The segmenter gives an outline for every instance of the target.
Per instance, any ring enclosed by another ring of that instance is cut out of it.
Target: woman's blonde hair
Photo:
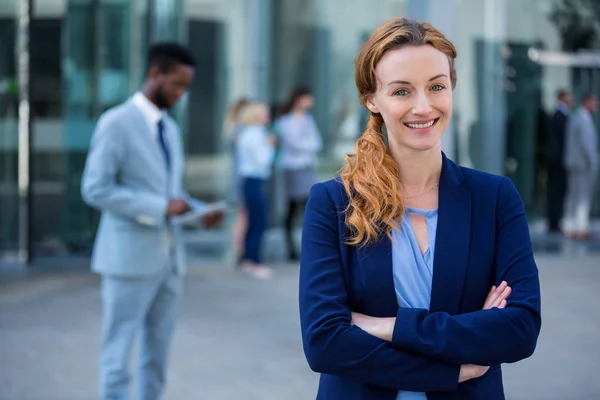
[[[354,154],[347,154],[345,158],[347,163],[341,172],[340,178],[349,197],[349,203],[345,211],[346,217],[346,225],[349,230],[347,243],[351,245],[365,245],[377,240],[385,233],[390,238],[392,230],[396,228],[405,210],[399,177],[399,170],[386,145],[383,133],[384,122],[381,114],[371,112],[365,132],[356,142]],[[366,107],[366,103],[375,94],[377,87],[375,68],[386,52],[406,46],[415,46],[430,45],[445,54],[449,60],[451,84],[454,89],[456,82],[456,72],[454,66],[456,55],[455,47],[444,35],[427,23],[419,22],[403,18],[395,18],[387,21],[375,29],[361,48],[355,63],[355,80],[361,104]]]
[[[268,111],[268,107],[265,103],[258,101],[250,101],[241,109],[240,113],[239,122],[244,125],[252,125],[258,123],[260,119],[260,114],[266,110]]]
[[[228,137],[231,133],[234,126],[239,123],[240,115],[241,110],[247,105],[249,101],[245,98],[240,98],[233,103],[229,108],[228,112],[225,118],[223,125],[223,131],[222,129],[223,136]]]

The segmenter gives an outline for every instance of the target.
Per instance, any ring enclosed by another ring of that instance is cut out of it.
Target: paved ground
[[[195,270],[186,280],[185,296],[175,340],[167,398],[175,400],[293,399],[314,399],[317,377],[307,368],[301,348],[297,311],[297,267],[280,265],[272,282],[259,282],[246,279],[229,270]],[[0,277],[0,400],[86,400],[95,398],[100,315],[98,280],[94,275],[64,273],[51,275]],[[600,381],[598,374],[600,360],[600,256],[538,255],[543,291],[543,328],[536,354],[528,360],[504,367],[508,400],[600,400]]]

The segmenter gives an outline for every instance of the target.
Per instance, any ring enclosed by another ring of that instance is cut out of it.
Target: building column
[[[506,104],[505,81],[505,58],[503,51],[506,35],[506,3],[496,0],[485,0],[485,9],[484,13],[485,29],[484,33],[485,45],[482,69],[483,85],[483,103],[481,107],[481,118],[483,126],[481,131],[483,135],[482,162],[482,169],[493,174],[504,175],[506,161]]]
[[[264,101],[270,101],[270,64],[271,56],[270,52],[271,46],[270,40],[271,34],[271,16],[272,4],[271,0],[249,0],[247,4],[248,10],[247,39],[249,67],[249,96]]]
[[[17,27],[17,63],[18,85],[18,183],[19,205],[19,226],[18,257],[20,262],[29,264],[32,260],[32,204],[31,192],[32,158],[31,152],[32,144],[32,121],[30,109],[30,96],[31,92],[30,81],[30,28],[33,6],[33,0],[20,0]]]

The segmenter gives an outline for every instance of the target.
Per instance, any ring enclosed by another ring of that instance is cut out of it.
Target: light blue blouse
[[[428,309],[430,305],[435,247],[435,241],[438,217],[438,210],[434,209],[426,211],[407,207],[405,215],[400,224],[400,228],[392,232],[393,241],[392,246],[392,253],[394,284],[397,300],[400,307],[404,307]],[[424,255],[421,252],[408,213],[424,215],[427,222],[429,246]],[[396,400],[427,400],[425,393],[399,391]]]

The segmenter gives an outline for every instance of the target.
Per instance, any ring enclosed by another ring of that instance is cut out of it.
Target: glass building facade
[[[370,31],[384,19],[402,15],[430,22],[452,39],[458,49],[458,83],[455,93],[454,123],[442,138],[445,152],[461,164],[512,177],[521,193],[531,218],[544,216],[546,176],[543,159],[548,116],[553,112],[555,92],[560,88],[573,89],[576,99],[585,91],[600,93],[600,51],[596,11],[583,0],[575,11],[561,7],[562,0],[299,0],[0,0],[0,259],[11,259],[24,250],[41,257],[62,254],[89,254],[99,215],[84,204],[79,193],[82,170],[95,122],[102,112],[126,100],[142,84],[146,52],[150,43],[167,38],[187,43],[198,61],[196,80],[174,112],[183,129],[187,158],[186,183],[190,193],[205,201],[228,198],[231,162],[224,146],[221,127],[228,105],[241,96],[261,99],[275,105],[282,103],[295,85],[306,85],[314,91],[316,103],[314,114],[325,143],[320,159],[320,176],[326,180],[343,165],[343,154],[352,151],[354,142],[362,131],[366,117],[357,100],[353,74],[356,53]],[[29,117],[23,124],[23,86],[20,82],[20,57],[25,49],[30,53]],[[273,185],[273,225],[278,225],[284,210],[279,200],[279,176],[275,174]],[[574,11],[580,20],[591,20],[591,33],[574,34]],[[23,4],[32,4],[28,25],[23,21]],[[600,205],[596,194],[593,213],[600,216]],[[30,171],[22,164],[30,153]],[[215,234],[228,236],[228,225]],[[32,127],[29,135],[22,134],[26,126]],[[31,213],[22,213],[27,204]],[[23,32],[30,32],[25,42]]]

